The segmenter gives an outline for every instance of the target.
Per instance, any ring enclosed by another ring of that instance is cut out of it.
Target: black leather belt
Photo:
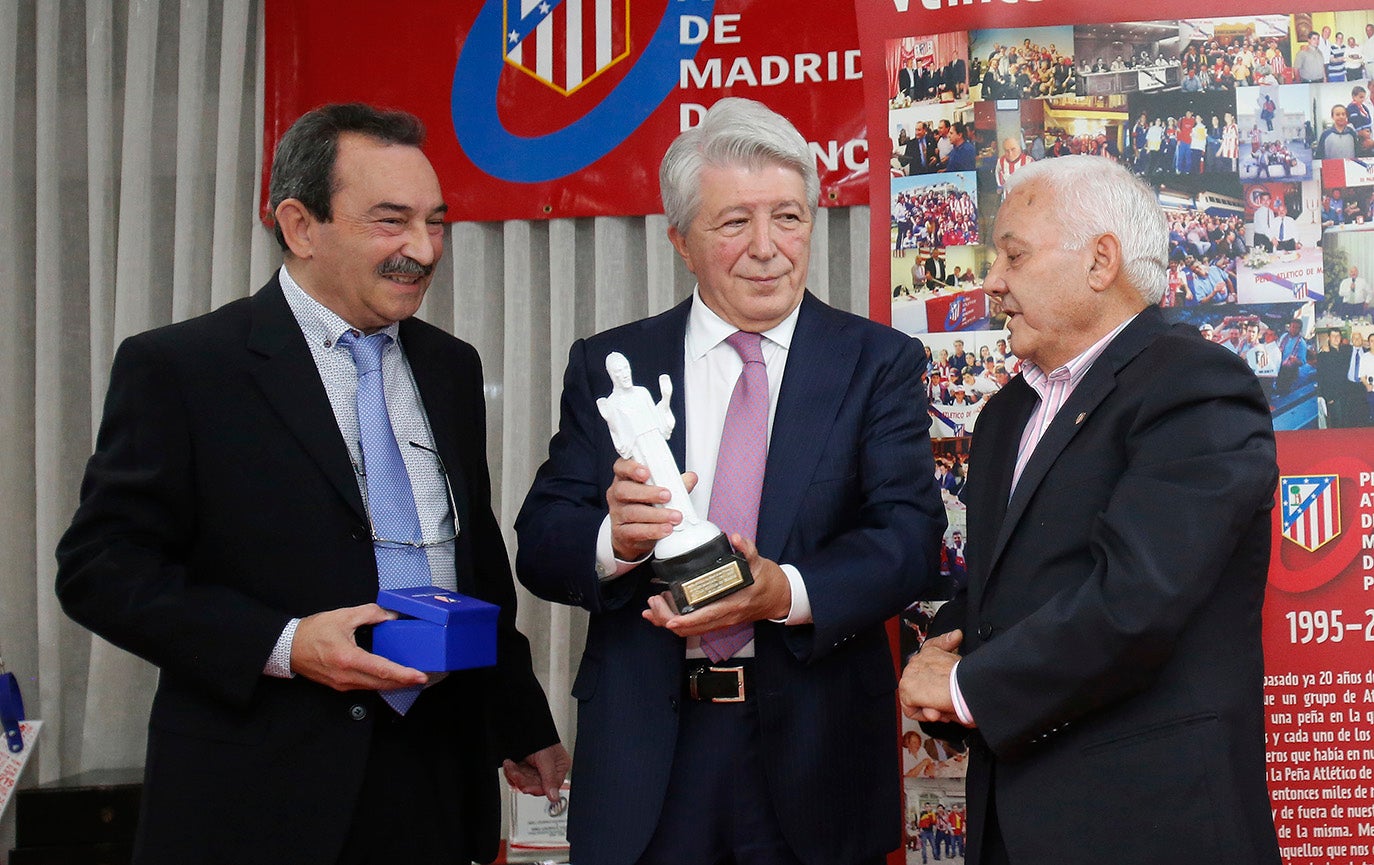
[[[744,702],[748,691],[752,686],[752,671],[747,659],[737,659],[716,664],[706,661],[689,661],[687,669],[687,695],[694,700],[704,702]]]

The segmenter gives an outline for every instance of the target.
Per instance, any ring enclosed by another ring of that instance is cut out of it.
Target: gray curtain
[[[206,312],[256,289],[281,262],[275,243],[256,218],[263,102],[263,0],[0,0],[0,191],[0,489],[5,528],[0,534],[0,651],[22,684],[30,715],[45,722],[25,785],[89,769],[140,766],[155,670],[76,626],[63,615],[53,595],[54,547],[70,519],[97,425],[114,349],[128,335]],[[446,255],[420,316],[475,344],[485,361],[495,508],[512,547],[511,525],[556,422],[558,394],[567,348],[575,338],[665,309],[689,294],[693,283],[666,240],[662,215],[450,225]],[[867,314],[868,208],[822,210],[813,241],[809,288],[834,306]],[[568,694],[585,627],[585,614],[536,600],[522,591],[519,617],[566,741],[571,741],[575,711]],[[0,825],[0,859],[10,845],[13,810]]]

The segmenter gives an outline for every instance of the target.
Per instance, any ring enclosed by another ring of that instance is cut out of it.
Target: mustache
[[[404,276],[427,277],[431,275],[434,270],[434,265],[424,265],[404,255],[397,255],[379,264],[376,271],[379,276],[395,275]]]

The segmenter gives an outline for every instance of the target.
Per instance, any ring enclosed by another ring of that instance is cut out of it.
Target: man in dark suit
[[[913,64],[899,68],[897,95],[904,95],[914,100],[919,98],[917,94],[918,73]]]
[[[936,246],[931,248],[929,256],[926,260],[924,266],[929,280],[944,285],[949,285],[943,247]]]
[[[1150,865],[1176,858],[1182,836],[1192,859],[1231,865],[1277,865],[1279,858],[1265,781],[1260,616],[1269,557],[1272,498],[1277,479],[1272,428],[1264,393],[1242,359],[1184,325],[1169,326],[1156,306],[1166,281],[1167,231],[1153,194],[1112,161],[1083,156],[1038,162],[1016,173],[995,225],[996,260],[983,286],[1007,312],[1012,351],[1023,360],[1022,374],[993,396],[978,420],[963,499],[968,508],[967,585],[936,615],[926,646],[908,663],[900,688],[907,715],[945,724],[942,735],[965,731],[971,747],[967,782],[970,865],[1058,863]]]
[[[915,131],[912,137],[908,139],[899,158],[900,162],[906,169],[908,175],[913,175],[925,173],[931,170],[931,164],[935,159],[935,144],[927,123],[919,120],[915,124]]]
[[[961,57],[955,57],[947,66],[948,71],[945,77],[945,82],[948,89],[955,93],[956,97],[961,96],[967,92],[967,62]]]
[[[1343,332],[1338,326],[1327,329],[1326,337],[1314,359],[1318,394],[1325,402],[1329,427],[1338,428],[1352,425],[1347,420],[1351,408],[1364,409],[1363,400],[1349,399],[1350,393],[1347,377],[1353,351],[1351,344],[1343,339]],[[1353,394],[1358,398],[1364,394]]]
[[[287,130],[274,155],[270,195],[287,263],[259,293],[199,318],[131,337],[116,354],[102,426],[74,521],[58,547],[57,594],[73,619],[161,668],[150,727],[136,861],[140,863],[449,863],[494,857],[499,833],[498,764],[513,784],[557,798],[568,761],[531,668],[528,644],[515,628],[515,599],[506,552],[490,506],[480,361],[472,347],[414,318],[442,252],[443,203],[437,177],[421,149],[424,129],[414,116],[339,104],[311,111]],[[376,605],[379,564],[373,545],[421,549],[433,583],[499,604],[497,666],[433,677],[365,651],[372,626],[396,616]],[[363,397],[349,347],[364,334],[379,334],[385,409],[376,425],[402,453],[417,536],[397,543],[379,539],[370,517],[409,495],[371,491],[359,441]]]
[[[902,825],[891,656],[883,624],[938,578],[939,541],[945,521],[934,478],[921,374],[925,361],[921,343],[880,325],[830,308],[805,290],[810,238],[820,182],[806,142],[787,121],[756,102],[725,98],[671,145],[660,172],[670,240],[698,281],[693,297],[665,313],[574,343],[565,377],[560,426],[517,521],[517,575],[536,595],[591,611],[586,647],[572,693],[579,700],[578,765],[569,829],[573,859],[585,865],[776,865],[868,865],[899,845]],[[686,616],[667,606],[645,560],[684,517],[679,510],[652,506],[670,500],[642,464],[620,458],[595,402],[613,388],[604,361],[611,351],[623,353],[642,382],[666,372],[676,384],[669,400],[678,427],[668,442],[701,517],[722,520],[711,491],[736,482],[725,466],[743,456],[763,460],[761,493],[755,488],[756,532],[734,532],[730,541],[748,560],[754,584]],[[747,381],[739,340],[757,347],[767,372],[757,445],[740,454],[725,445],[733,389]],[[738,624],[748,642],[737,652],[709,655],[712,637]]]

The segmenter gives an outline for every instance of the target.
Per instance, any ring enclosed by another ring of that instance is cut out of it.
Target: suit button
[[[988,639],[992,636],[994,629],[992,625],[988,623],[984,623],[979,626],[977,633],[979,637],[984,640]]]
[[[678,711],[679,707],[679,699],[676,697],[670,697],[670,705],[674,712]]]
[[[354,526],[350,533],[351,538],[355,541],[362,542],[370,540],[369,532],[363,526]]]
[[[353,704],[349,709],[349,717],[355,721],[362,721],[368,716],[368,710],[363,704]]]

